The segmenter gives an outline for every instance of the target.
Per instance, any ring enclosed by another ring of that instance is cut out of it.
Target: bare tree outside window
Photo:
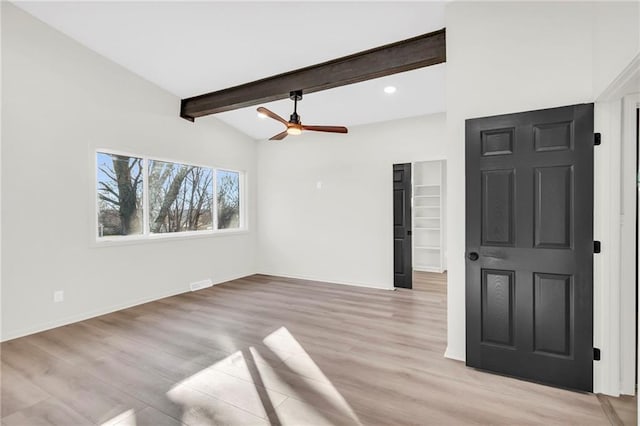
[[[240,228],[240,181],[238,172],[227,171],[223,170],[216,170],[217,186],[217,205],[218,229]]]
[[[212,204],[213,200],[213,169],[182,164],[149,160],[149,224],[151,233],[164,233],[188,231],[211,230],[213,226]]]
[[[97,152],[97,181],[98,237],[130,236],[141,235],[176,233],[188,231],[212,231],[230,229],[239,229],[241,225],[241,173],[237,172],[118,154]],[[217,226],[215,230],[214,219],[217,219]]]
[[[97,153],[98,171],[97,189],[98,199],[98,236],[131,235],[143,233],[143,216],[142,199],[143,171],[142,158],[102,153]]]

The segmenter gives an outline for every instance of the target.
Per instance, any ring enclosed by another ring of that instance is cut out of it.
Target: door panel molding
[[[514,324],[514,306],[515,280],[515,271],[483,269],[481,282],[482,304],[481,312],[482,332],[481,340],[482,344],[495,344],[513,348],[514,342],[513,336]]]
[[[481,242],[483,246],[505,246],[512,247],[515,242],[515,187],[514,183],[515,179],[515,169],[504,169],[500,170],[481,171],[481,177],[482,181],[481,210],[482,219],[481,224],[481,232],[482,238]],[[496,188],[495,192],[491,188]]]
[[[534,273],[534,352],[555,356],[572,357],[574,328],[573,319],[574,296],[573,287],[573,279],[572,275],[539,273]],[[558,338],[552,341],[542,333],[537,332],[553,326],[559,331],[554,336]]]
[[[573,150],[574,131],[573,122],[569,121],[563,121],[563,122],[535,125],[533,126],[534,134],[534,147],[536,152],[554,151]]]
[[[574,188],[574,169],[572,165],[540,167],[534,167],[534,212],[535,216],[534,225],[534,248],[545,248],[568,249],[573,248],[573,233],[574,224],[572,220],[574,212],[573,208]]]
[[[488,131],[484,131],[481,133],[482,147],[481,151],[483,156],[504,155],[508,155],[513,153],[513,142],[515,129],[511,127],[510,128],[496,129]]]

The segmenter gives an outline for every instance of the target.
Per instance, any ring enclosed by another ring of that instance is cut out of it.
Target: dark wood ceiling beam
[[[291,91],[302,90],[306,94],[364,81],[445,62],[446,58],[445,29],[433,32],[329,61],[233,87],[181,100],[181,117],[193,121],[195,118],[226,111],[242,108],[288,98]]]

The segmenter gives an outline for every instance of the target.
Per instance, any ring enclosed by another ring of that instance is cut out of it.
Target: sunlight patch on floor
[[[134,409],[130,409],[101,424],[101,426],[136,426],[136,418]]]
[[[287,394],[301,401],[314,405],[321,405],[317,408],[324,410],[330,410],[348,418],[355,423],[360,424],[359,419],[349,404],[294,336],[290,332],[286,327],[281,327],[263,339],[263,343],[274,353],[283,352],[293,354],[288,357],[282,359],[284,366],[279,368],[286,371],[288,376],[295,378],[295,383],[292,383]],[[264,377],[270,377],[267,373]]]
[[[183,407],[183,422],[205,421],[235,425],[254,424],[258,419],[273,424],[285,421],[295,422],[304,418],[313,418],[328,424],[340,419],[352,424],[361,424],[357,416],[344,398],[291,333],[284,326],[263,338],[264,348],[252,346],[235,352],[175,384],[167,393],[169,399]],[[298,362],[291,368],[286,360],[295,358]]]
[[[239,378],[216,369],[216,363],[177,383],[167,394],[169,398],[178,403],[183,404],[193,402],[195,396],[193,390],[200,392],[237,407],[263,419],[268,417],[270,407],[265,407],[265,401],[269,401],[274,407],[283,402],[287,396],[269,389],[257,386],[253,383]],[[195,399],[200,406],[203,399],[196,396]],[[236,352],[229,357],[237,357],[242,352]]]

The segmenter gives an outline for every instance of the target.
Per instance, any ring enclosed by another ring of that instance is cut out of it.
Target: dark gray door
[[[563,387],[592,391],[593,331],[593,103],[557,108],[466,120],[466,361],[469,366]]]
[[[412,288],[412,252],[411,223],[411,163],[405,164],[397,164],[393,165],[393,207],[394,229],[394,287]]]

